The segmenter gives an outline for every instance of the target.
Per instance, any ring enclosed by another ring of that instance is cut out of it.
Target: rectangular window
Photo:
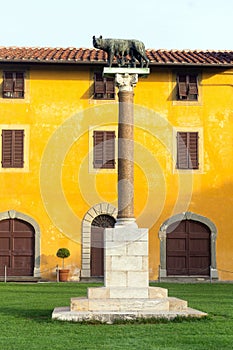
[[[199,168],[198,153],[198,138],[199,140],[198,132],[177,132],[177,168],[180,169],[197,169]]]
[[[3,75],[3,98],[24,98],[24,73],[22,72],[4,72]]]
[[[180,100],[198,100],[198,75],[196,74],[178,74],[177,77],[177,99]]]
[[[93,164],[94,168],[110,169],[114,169],[115,167],[115,131],[94,131],[93,136],[93,142],[94,150],[93,154],[94,156],[94,160]]]
[[[115,83],[114,78],[108,77],[102,77],[102,74],[100,73],[95,73],[94,80],[94,98],[97,99],[114,99],[115,97]]]
[[[10,130],[6,129],[8,130],[2,130],[2,167],[5,168],[23,168],[24,166],[24,130]]]

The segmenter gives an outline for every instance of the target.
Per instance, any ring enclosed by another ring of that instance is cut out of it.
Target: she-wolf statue
[[[98,39],[93,35],[93,46],[96,48],[101,49],[106,52],[107,52],[108,56],[108,64],[110,68],[112,65],[114,56],[117,58],[118,66],[123,67],[128,64],[132,67],[136,67],[136,60],[139,62],[141,67],[143,67],[145,62],[147,68],[149,64],[149,60],[146,55],[145,49],[145,45],[141,41],[133,39],[113,39],[109,38],[104,40],[101,35]],[[128,62],[127,56],[131,60]]]

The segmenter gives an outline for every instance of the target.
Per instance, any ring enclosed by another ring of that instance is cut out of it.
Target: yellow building
[[[57,265],[62,266],[56,255],[58,248],[64,247],[69,249],[71,254],[65,261],[66,267],[70,269],[70,280],[77,280],[80,273],[82,278],[103,276],[103,250],[101,242],[103,227],[113,226],[117,215],[117,135],[118,101],[113,81],[102,77],[101,73],[106,63],[106,55],[100,50],[88,49],[0,48],[1,87],[0,106],[1,148],[0,237],[0,275],[41,278],[55,280]],[[135,91],[135,214],[139,227],[149,228],[149,268],[151,280],[183,277],[187,279],[192,277],[225,280],[233,280],[233,237],[231,230],[233,211],[232,165],[233,153],[232,133],[233,129],[233,52],[174,51],[148,50],[147,54],[150,61],[150,76],[140,78]]]

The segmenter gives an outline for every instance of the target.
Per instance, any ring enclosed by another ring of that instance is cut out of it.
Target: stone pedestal
[[[105,271],[104,276],[105,286],[110,289],[110,295],[115,295],[115,297],[128,297],[132,296],[133,298],[148,297],[148,291],[147,291],[149,279],[148,272],[148,230],[129,227],[120,227],[105,229]],[[119,293],[117,293],[116,288],[118,288]]]
[[[178,316],[187,317],[202,317],[206,315],[205,313],[188,308],[186,301],[175,298],[168,297],[168,293],[167,289],[156,287],[150,287],[148,278],[148,230],[135,228],[129,226],[125,227],[118,227],[105,230],[105,274],[104,287],[93,288],[89,288],[87,298],[71,298],[70,307],[57,308],[53,310],[52,318],[60,320],[77,322],[88,321],[98,321],[111,324],[116,320],[131,320],[139,318],[163,318],[172,319]]]

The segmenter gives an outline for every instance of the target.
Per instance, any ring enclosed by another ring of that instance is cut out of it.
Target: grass
[[[87,287],[98,285],[67,283],[28,284],[0,283],[0,350],[29,350],[38,349],[53,350],[57,349],[74,350],[78,349],[85,350],[115,349],[128,350],[177,349],[219,350],[233,349],[233,309],[232,304],[233,284],[159,284],[159,286],[168,288],[170,296],[175,296],[187,300],[190,306],[209,313],[208,318],[200,320],[178,320],[174,322],[162,323],[145,323],[106,325],[95,324],[91,325],[55,321],[51,319],[51,314],[54,307],[70,305],[70,297],[79,296],[85,296]]]

